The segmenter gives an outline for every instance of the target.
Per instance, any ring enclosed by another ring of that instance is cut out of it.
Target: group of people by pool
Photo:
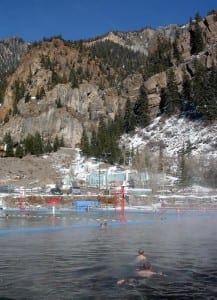
[[[162,272],[156,272],[152,270],[151,265],[148,259],[145,254],[144,250],[143,249],[139,249],[138,254],[136,258],[136,267],[135,274],[136,278],[145,278],[150,277],[154,275],[162,275]],[[129,278],[131,279],[121,279],[117,281],[117,284],[120,285],[124,283],[130,283],[135,279]]]

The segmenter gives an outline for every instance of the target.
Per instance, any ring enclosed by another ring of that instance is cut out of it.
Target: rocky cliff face
[[[153,51],[156,47],[158,37],[159,38],[166,38],[173,42],[178,32],[178,43],[184,59],[188,59],[191,55],[190,39],[189,24],[183,26],[179,26],[174,24],[164,27],[160,27],[155,30],[151,28],[146,28],[142,30],[131,32],[110,32],[101,39],[104,40],[110,40],[121,45],[129,48],[135,51],[139,51],[148,54]],[[217,17],[216,12],[207,16],[199,22],[199,24],[203,32],[204,43],[205,42],[207,46],[213,45],[217,40],[217,32],[216,27]]]
[[[190,39],[189,24],[184,26],[172,25],[166,27],[162,27],[155,30],[148,28],[138,31],[125,33],[119,32],[114,33],[110,32],[102,40],[110,40],[135,51],[139,51],[145,53],[146,55],[153,52],[156,48],[158,38],[165,38],[173,42],[178,32],[178,38],[177,40],[178,48],[182,55],[182,62],[178,65],[174,65],[174,70],[176,75],[176,79],[178,84],[182,83],[183,75],[185,71],[192,77],[194,70],[192,62],[194,58],[191,54]],[[200,53],[196,56],[207,68],[217,64],[217,13],[206,16],[203,20],[202,19],[199,23],[200,28],[202,29],[204,42],[206,46],[204,51]],[[160,98],[159,92],[161,88],[165,88],[167,84],[166,72],[161,72],[149,78],[145,83],[145,85],[149,93],[149,101],[153,117],[157,114],[159,106]]]
[[[8,83],[5,95],[4,104],[0,110],[0,118],[2,122],[2,137],[4,133],[10,131],[13,138],[19,141],[26,137],[29,133],[33,134],[37,129],[45,139],[50,137],[52,141],[56,135],[63,136],[67,146],[73,146],[80,142],[81,135],[84,127],[88,130],[96,128],[101,116],[113,118],[121,105],[122,109],[125,101],[125,95],[118,95],[116,88],[109,86],[96,61],[88,59],[86,52],[83,52],[82,59],[78,49],[72,45],[68,46],[64,41],[57,39],[44,42],[33,47],[23,56],[19,66],[13,74],[8,79]],[[25,94],[17,103],[18,114],[12,118],[10,115],[14,108],[14,104],[16,100],[15,85],[17,81],[25,86]],[[89,78],[80,80],[76,87],[69,82],[70,72],[75,69],[83,74],[87,69],[89,73]],[[104,79],[104,89],[100,88],[100,82]],[[127,80],[123,85],[129,87]],[[5,118],[9,118],[8,122],[4,122]],[[41,60],[45,59],[50,58],[45,62]],[[44,91],[42,96],[41,94],[42,89]],[[141,81],[137,85],[141,85]],[[28,102],[26,97],[28,94]]]
[[[96,128],[101,117],[106,119],[113,118],[118,111],[123,109],[127,98],[134,102],[138,96],[140,86],[144,83],[148,91],[152,116],[155,117],[159,109],[160,95],[160,89],[167,85],[166,73],[162,72],[154,75],[144,82],[142,74],[136,71],[122,79],[120,90],[115,84],[111,85],[103,72],[102,62],[95,58],[91,58],[88,50],[96,41],[79,44],[69,44],[60,39],[53,39],[31,46],[25,53],[26,45],[20,46],[20,53],[24,53],[16,70],[7,80],[7,88],[5,94],[4,103],[0,109],[0,117],[1,127],[0,140],[4,133],[10,131],[13,139],[19,141],[26,137],[29,133],[34,134],[37,129],[44,138],[54,139],[56,135],[63,136],[66,145],[74,147],[80,140],[84,126],[89,133],[92,129]],[[190,35],[188,26],[179,27],[174,25],[156,30],[146,29],[136,32],[123,33],[117,32],[106,35],[100,40],[110,40],[123,46],[147,54],[154,51],[158,37],[162,36],[172,41],[179,31],[178,46],[182,54],[182,64],[173,66],[178,84],[182,83],[183,68],[192,76],[194,71],[192,65],[192,57],[190,53]],[[203,37],[206,45],[205,50],[196,56],[209,68],[213,64],[217,64],[217,14],[208,16],[199,23],[203,31]],[[18,100],[16,86],[18,81],[19,89],[24,86],[24,92]],[[74,69],[79,75],[79,82],[75,83],[73,79]],[[109,68],[109,75],[114,76],[116,71]],[[18,114],[12,115],[16,103]]]
[[[27,52],[28,45],[22,39],[18,38],[9,38],[1,41],[0,42],[0,75],[3,76],[10,73],[15,70],[19,62],[22,55],[26,50]]]

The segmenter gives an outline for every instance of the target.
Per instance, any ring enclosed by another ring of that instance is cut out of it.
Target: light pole
[[[100,194],[100,161],[99,159],[98,173],[98,190]]]

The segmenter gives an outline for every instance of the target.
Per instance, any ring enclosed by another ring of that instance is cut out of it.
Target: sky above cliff
[[[56,35],[62,35],[63,39],[75,40],[92,38],[106,33],[110,31],[132,31],[141,29],[147,26],[154,28],[171,24],[184,24],[188,23],[190,17],[194,17],[196,12],[199,12],[201,16],[205,16],[210,9],[217,9],[217,0],[153,0],[149,1],[143,0],[0,0],[0,39],[11,37],[20,37],[27,41],[36,41],[40,40],[44,37],[50,37]]]

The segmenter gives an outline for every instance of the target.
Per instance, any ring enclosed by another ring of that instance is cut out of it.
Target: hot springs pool
[[[180,214],[166,212],[162,215],[138,213],[131,213],[126,215],[127,223],[119,223],[119,216],[113,212],[107,213],[78,213],[70,211],[64,211],[54,217],[46,212],[32,212],[26,216],[18,211],[8,218],[0,218],[0,245],[1,249],[0,266],[0,299],[53,299],[170,299],[216,299],[217,295],[217,236],[216,232],[217,224],[217,212],[184,212]],[[141,246],[145,250],[154,270],[163,272],[164,276],[155,276],[151,278],[141,280],[132,285],[116,285],[117,279],[133,277],[135,266],[134,261],[137,251]],[[109,226],[103,230],[99,229],[99,224],[106,221]]]

